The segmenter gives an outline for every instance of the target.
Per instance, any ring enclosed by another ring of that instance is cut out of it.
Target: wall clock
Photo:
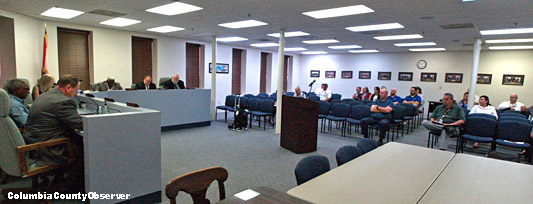
[[[427,67],[427,62],[424,60],[420,60],[417,62],[417,66],[419,69],[423,69]]]

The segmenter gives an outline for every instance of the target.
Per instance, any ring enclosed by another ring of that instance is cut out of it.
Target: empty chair
[[[401,106],[405,108],[404,113],[404,117],[403,119],[408,121],[407,126],[407,131],[411,130],[411,132],[414,128],[415,124],[413,120],[417,115],[417,113],[418,109],[414,106],[411,104],[401,103],[396,105]]]
[[[179,192],[182,191],[188,193],[192,198],[194,204],[209,204],[210,202],[206,197],[207,190],[211,184],[216,180],[218,184],[219,190],[219,196],[220,200],[225,199],[225,188],[224,183],[228,177],[228,171],[221,167],[213,167],[186,174],[178,177],[169,182],[166,186],[165,190],[165,194],[170,201],[171,204],[176,204],[176,198]]]
[[[346,122],[350,124],[356,125],[356,130],[357,132],[357,127],[359,127],[363,118],[370,117],[370,109],[368,106],[362,105],[355,105],[351,107],[350,116],[350,117],[346,119]],[[351,126],[349,126],[349,130],[351,133]]]
[[[234,111],[234,110],[235,96],[233,95],[227,95],[225,101],[225,105],[223,106],[217,106],[216,109],[224,110],[225,112],[225,122],[227,122],[227,112],[230,111]]]
[[[342,96],[341,94],[332,94],[331,99],[331,101],[336,100],[341,100]]]
[[[243,97],[250,98],[254,98],[254,95],[252,94],[246,94],[244,95],[243,96]]]
[[[98,89],[98,84],[96,83],[94,84],[90,84],[90,90],[93,91],[97,91]]]
[[[250,118],[249,124],[251,129],[252,126],[253,112],[258,112],[260,111],[260,107],[261,99],[257,98],[252,98],[247,101],[247,114],[252,115],[248,118]]]
[[[405,107],[396,105],[394,105],[393,108],[392,116],[392,120],[393,132],[394,134],[394,128],[395,126],[397,131],[396,133],[398,138],[399,134],[400,130],[403,138],[404,121],[403,119],[405,115]],[[393,134],[392,140],[394,141],[394,136]]]
[[[295,94],[295,92],[286,92],[285,95],[290,96],[294,96]]]
[[[326,118],[329,122],[329,131],[331,131],[331,129],[332,121],[341,122],[342,128],[342,130],[341,135],[345,135],[346,120],[350,113],[350,110],[351,106],[347,104],[343,103],[332,103],[331,108],[330,115],[326,116]]]
[[[497,125],[497,134],[495,144],[513,148],[522,149],[526,149],[528,154],[526,157],[528,162],[531,162],[532,158],[531,140],[530,136],[532,125],[529,123],[517,121],[499,121]],[[494,149],[496,145],[494,145],[493,148]]]
[[[496,134],[497,121],[493,119],[488,117],[478,116],[468,117],[464,126],[464,134],[460,135],[459,140],[459,145],[458,150],[462,152],[464,147],[464,144],[467,140],[476,142],[485,143],[493,143],[495,139],[493,139]],[[484,114],[487,115],[489,114]]]
[[[163,85],[165,82],[170,80],[172,78],[168,77],[163,77],[159,78],[159,87],[161,88],[165,87]]]
[[[318,117],[321,121],[321,132],[325,132],[325,119],[330,113],[331,103],[330,103],[326,101],[319,101],[319,113]]]
[[[342,146],[336,153],[336,157],[337,165],[340,166],[362,155],[361,149],[359,147],[355,146]]]
[[[265,99],[269,96],[262,95],[258,95],[254,97],[257,98],[261,100]]]
[[[264,98],[268,97],[269,95],[266,93],[260,93],[256,96],[264,96]]]
[[[251,111],[250,113],[255,116],[259,117],[259,125],[260,127],[261,117],[263,117],[264,126],[264,130],[266,130],[266,117],[269,116],[273,116],[274,114],[274,107],[275,101],[268,99],[266,99],[261,101],[259,107],[259,111]]]
[[[296,176],[297,185],[300,185],[320,175],[329,171],[330,170],[330,166],[328,158],[324,156],[316,155],[312,155],[314,156],[309,156],[299,161],[295,169],[295,178]]]
[[[320,97],[319,97],[315,95],[311,95],[307,98],[310,100],[316,101],[320,101]]]
[[[235,99],[237,103],[238,101],[239,103],[239,98],[240,100],[240,104],[241,108],[246,108],[248,99],[249,98],[245,97],[241,96],[241,97]]]
[[[360,149],[363,155],[377,148],[378,146],[377,141],[374,140],[370,138],[364,138],[360,140],[357,145]]]
[[[354,99],[347,98],[340,100],[348,104],[353,101],[357,101]]]

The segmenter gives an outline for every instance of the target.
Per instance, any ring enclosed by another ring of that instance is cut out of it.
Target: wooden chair
[[[208,188],[213,181],[217,180],[219,188],[220,201],[221,200],[225,199],[225,188],[223,182],[227,181],[228,175],[228,171],[221,167],[214,167],[205,169],[186,174],[178,177],[169,182],[166,186],[165,191],[166,196],[170,199],[170,204],[176,204],[176,198],[179,192],[179,191],[183,191],[191,195],[193,200],[194,204],[210,204],[210,201],[206,197],[206,193]]]

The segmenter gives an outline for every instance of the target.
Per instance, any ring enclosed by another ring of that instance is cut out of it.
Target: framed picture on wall
[[[514,85],[523,86],[525,75],[512,75],[504,74],[502,84],[505,85]]]
[[[352,79],[353,77],[353,71],[342,71],[341,74],[341,78],[346,79]]]
[[[311,70],[310,73],[310,77],[315,78],[319,78],[320,76],[320,70]]]
[[[391,72],[378,72],[378,80],[391,80]]]
[[[371,71],[359,71],[359,79],[371,79]]]
[[[421,72],[421,77],[420,81],[425,82],[436,82],[437,74],[438,73],[427,73],[423,72],[422,74]]]
[[[462,83],[463,78],[463,74],[461,73],[446,73],[445,78],[445,82],[448,83]]]
[[[336,71],[325,71],[325,78],[335,78],[336,76]]]
[[[217,63],[217,68],[216,73],[228,74],[229,72],[229,64],[219,63]],[[212,63],[209,63],[209,73],[212,73]]]
[[[398,81],[412,81],[413,79],[413,72],[399,72],[398,79]]]
[[[478,74],[477,79],[477,84],[491,84],[492,78],[492,74]]]

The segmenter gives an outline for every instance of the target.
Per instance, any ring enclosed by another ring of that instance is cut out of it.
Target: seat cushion
[[[395,118],[394,123],[403,123],[404,121],[405,120],[396,119]]]
[[[272,114],[271,113],[261,112],[257,112],[259,111],[255,112],[254,111],[253,115],[260,116],[272,116]]]
[[[327,116],[326,119],[334,121],[345,121],[346,119],[347,118],[341,117],[331,116]]]
[[[493,138],[488,137],[484,137],[476,136],[468,134],[465,134],[461,135],[462,138],[472,141],[485,143],[492,142],[494,141]]]
[[[226,106],[217,106],[216,109],[227,110],[228,107]]]
[[[319,113],[318,118],[326,118],[327,116],[328,115],[320,114]]]
[[[348,118],[345,120],[349,123],[354,124],[360,124],[361,122],[361,120],[351,119],[353,118]]]
[[[236,110],[232,107],[227,107],[227,110],[233,112]]]
[[[496,139],[495,142],[500,145],[514,148],[525,149],[530,148],[530,144],[528,143],[518,143],[510,141],[508,141],[500,139]]]

